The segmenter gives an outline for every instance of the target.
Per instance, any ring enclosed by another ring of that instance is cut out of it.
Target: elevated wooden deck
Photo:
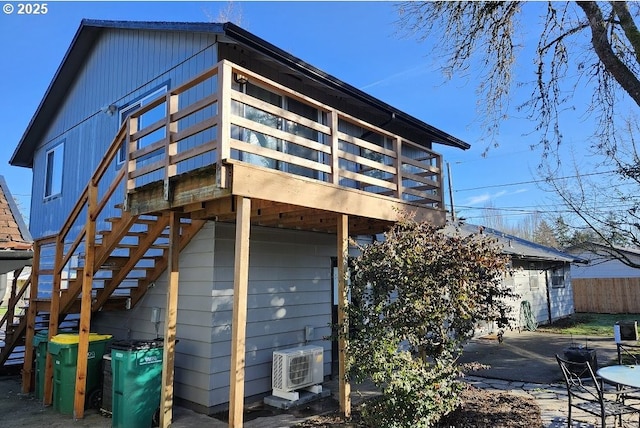
[[[132,114],[128,123],[128,131],[120,136],[121,142],[129,148],[126,177],[127,183],[127,209],[136,214],[154,213],[169,209],[178,210],[192,217],[224,221],[233,218],[234,209],[231,196],[242,196],[261,201],[251,212],[251,223],[265,226],[336,232],[335,214],[350,215],[350,234],[380,233],[397,219],[400,211],[412,212],[419,219],[438,224],[444,224],[445,212],[443,207],[441,157],[430,150],[430,142],[415,143],[325,105],[228,61],[223,61],[211,69]],[[312,115],[303,116],[281,106],[250,95],[247,84],[304,106]],[[190,99],[190,91],[203,85],[218,91],[202,98]],[[150,122],[146,115],[153,115],[153,123],[141,129],[138,124]],[[158,109],[166,110],[164,117],[156,121]],[[245,83],[237,84],[239,75]]]

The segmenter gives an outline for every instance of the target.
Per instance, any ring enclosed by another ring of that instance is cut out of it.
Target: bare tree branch
[[[616,1],[611,2],[612,7],[620,21],[620,25],[622,28],[635,53],[636,61],[640,63],[640,32],[632,17],[626,2]]]
[[[587,17],[592,33],[591,41],[594,49],[600,60],[604,65],[606,69],[629,95],[639,107],[640,105],[640,81],[637,77],[614,52],[609,41],[607,34],[607,27],[600,8],[597,2],[587,2],[579,1],[577,3],[582,9]]]

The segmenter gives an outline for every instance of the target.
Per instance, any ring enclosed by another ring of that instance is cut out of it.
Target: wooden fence
[[[600,278],[578,279],[573,278],[572,282],[575,310],[577,312],[612,313],[640,313],[640,278]]]

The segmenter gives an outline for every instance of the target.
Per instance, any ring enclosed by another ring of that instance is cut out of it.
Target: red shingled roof
[[[16,217],[20,215],[20,213],[13,213],[12,206],[9,201],[13,199],[6,189],[0,186],[0,250],[30,250],[32,247],[29,237],[25,239],[19,226],[18,221],[22,222],[22,219],[17,220]]]

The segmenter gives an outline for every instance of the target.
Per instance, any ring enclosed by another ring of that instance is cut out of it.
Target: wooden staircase
[[[127,164],[117,165],[117,154],[121,146],[128,143],[126,122],[116,135],[102,161],[98,166],[58,234],[38,239],[34,242],[34,253],[31,278],[18,290],[14,283],[8,310],[0,321],[0,355],[0,368],[23,367],[23,392],[28,392],[32,382],[33,362],[33,336],[47,328],[49,337],[60,331],[80,330],[83,324],[80,317],[84,289],[90,291],[90,311],[129,310],[138,304],[146,292],[166,269],[169,262],[169,224],[172,213],[170,209],[148,214],[133,214],[125,208],[127,191],[125,178]],[[206,220],[194,220],[174,212],[173,216],[179,218],[176,237],[177,250],[182,250],[202,227]]]
[[[93,268],[94,275],[91,294],[91,311],[125,310],[133,308],[145,294],[147,290],[166,268],[168,261],[168,215],[159,215],[132,216],[123,211],[120,217],[108,219],[112,229],[99,232],[96,240]],[[7,366],[23,365],[25,350],[25,333],[27,328],[29,309],[32,313],[34,334],[49,327],[52,299],[35,295],[28,299],[28,305],[17,307],[26,290],[33,284],[31,278],[11,301],[7,312],[2,320],[2,325],[6,325],[4,342],[0,352],[0,365]],[[58,329],[68,331],[77,329],[77,318],[72,315],[80,313],[80,298],[84,269],[83,258],[78,258],[79,265],[72,268],[64,288],[60,290],[58,317]],[[203,225],[205,221],[182,219],[179,248],[183,248]],[[38,270],[43,277],[49,274],[45,270]],[[34,259],[34,265],[43,261]]]

